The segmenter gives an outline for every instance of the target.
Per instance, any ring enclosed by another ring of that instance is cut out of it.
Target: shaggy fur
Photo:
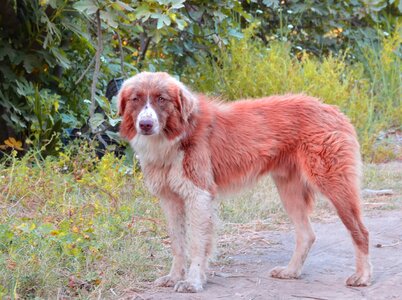
[[[296,232],[296,248],[288,266],[274,268],[270,275],[277,278],[296,278],[300,276],[303,264],[315,238],[309,219],[315,193],[319,192],[331,201],[342,221],[351,234],[356,254],[356,272],[345,282],[351,286],[365,286],[369,284],[372,271],[369,259],[369,241],[368,232],[362,222],[359,195],[359,185],[361,169],[359,146],[354,128],[343,114],[335,107],[324,104],[312,97],[301,95],[275,96],[252,100],[242,100],[230,103],[220,103],[212,101],[205,96],[192,93],[182,83],[165,73],[151,73],[143,72],[125,81],[118,97],[119,112],[122,116],[120,134],[129,141],[138,156],[147,186],[154,195],[158,196],[167,218],[172,245],[173,261],[170,273],[155,281],[158,286],[173,286],[177,292],[200,292],[206,283],[206,268],[213,249],[216,197],[220,193],[231,192],[254,182],[263,175],[271,174],[288,215],[294,224]]]

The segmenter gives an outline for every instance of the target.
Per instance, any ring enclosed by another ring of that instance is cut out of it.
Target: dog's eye
[[[159,98],[158,96],[158,101],[159,103],[163,103],[167,100],[166,99],[160,96]]]
[[[139,99],[137,97],[133,97],[131,100],[134,102],[138,101]]]

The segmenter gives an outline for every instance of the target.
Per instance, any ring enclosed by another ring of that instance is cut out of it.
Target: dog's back
[[[205,96],[192,93],[182,83],[165,73],[142,73],[125,82],[119,96],[119,111],[123,118],[120,133],[128,139],[139,156],[147,185],[154,194],[161,198],[161,204],[168,220],[174,258],[170,273],[157,280],[156,284],[164,286],[175,286],[175,290],[181,292],[199,292],[207,281],[205,272],[213,247],[215,220],[214,198],[218,192],[230,192],[255,181],[264,174],[271,173],[285,208],[296,229],[296,247],[288,266],[273,268],[271,275],[278,278],[299,278],[305,260],[315,238],[309,219],[315,193],[320,192],[333,203],[342,221],[350,232],[356,250],[356,272],[346,280],[348,285],[361,286],[370,284],[371,272],[368,247],[368,233],[362,222],[359,197],[360,163],[359,146],[354,129],[347,118],[335,108],[306,95],[294,95],[276,96],[254,100],[245,100],[224,104],[211,101]],[[188,248],[191,262],[188,269],[186,262],[186,233],[190,239]]]

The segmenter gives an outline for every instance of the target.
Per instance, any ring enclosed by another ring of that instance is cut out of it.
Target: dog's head
[[[162,134],[171,139],[177,137],[185,128],[188,122],[190,116],[195,110],[197,106],[197,98],[182,83],[166,73],[160,72],[155,73],[147,72],[143,72],[126,80],[123,85],[118,95],[118,107],[119,113],[122,117],[122,122],[120,128],[120,132],[121,136],[129,140],[133,139],[137,134],[146,135],[158,135]]]

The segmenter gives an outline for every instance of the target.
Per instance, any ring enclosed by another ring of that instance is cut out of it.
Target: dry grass
[[[221,217],[226,225],[231,225],[241,224],[243,227],[246,223],[256,228],[263,227],[265,223],[268,229],[276,224],[288,223],[288,220],[273,182],[270,177],[266,177],[255,186],[240,193],[234,196],[224,198],[222,202]],[[370,210],[374,207],[385,208],[395,208],[402,205],[402,162],[392,162],[384,164],[366,164],[364,167],[364,176],[362,186],[363,189],[372,189],[376,190],[387,189],[392,189],[395,194],[388,196],[377,197],[371,196],[365,196],[362,200],[364,209]],[[313,215],[313,220],[322,220],[332,216],[336,216],[334,209],[327,200],[319,196],[316,202]],[[372,205],[377,202],[383,204],[378,206]]]

